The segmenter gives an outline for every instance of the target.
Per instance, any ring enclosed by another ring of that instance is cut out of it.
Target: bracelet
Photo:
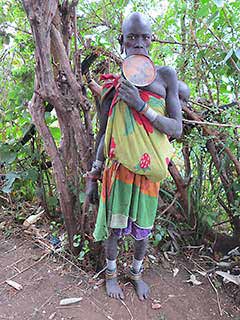
[[[147,104],[145,104],[145,107],[140,113],[143,115],[146,113],[150,106]]]
[[[101,170],[103,165],[103,162],[99,160],[95,160],[92,165],[92,169],[99,170]]]
[[[147,104],[145,101],[143,105],[138,111],[138,112],[142,112],[145,108]]]
[[[149,107],[145,112],[144,115],[146,117],[152,122],[157,118],[158,114],[156,111]]]
[[[88,173],[84,174],[84,178],[87,178],[93,181],[98,182],[96,181],[100,179],[100,176],[97,176],[90,173],[92,172],[86,172]]]

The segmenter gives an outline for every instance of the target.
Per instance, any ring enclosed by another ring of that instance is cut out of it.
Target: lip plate
[[[153,63],[149,57],[141,54],[135,54],[129,56],[123,61],[122,68],[123,73],[126,79],[134,85],[138,87],[143,87],[151,84],[154,80],[156,76],[156,71]]]

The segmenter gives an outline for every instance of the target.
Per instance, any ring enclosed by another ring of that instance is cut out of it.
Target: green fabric
[[[94,234],[94,238],[98,241],[107,239],[109,235],[109,228],[127,228],[129,217],[133,221],[141,228],[151,229],[155,219],[158,201],[159,183],[155,183],[147,179],[146,177],[134,174],[124,167],[114,164],[105,169],[103,179],[104,179],[99,208]],[[144,187],[148,181],[149,185],[149,189]],[[125,176],[130,175],[129,181]]]
[[[108,239],[110,228],[127,228],[129,217],[140,228],[148,229],[152,228],[155,219],[158,201],[159,182],[167,176],[168,172],[168,163],[173,154],[174,149],[169,142],[167,136],[155,129],[146,117],[127,105],[122,101],[117,100],[115,95],[114,101],[118,101],[110,108],[105,137],[104,151],[106,158],[106,167],[104,172],[101,197],[95,229],[94,236],[97,241]],[[149,106],[161,115],[165,115],[165,102],[163,98],[157,97],[149,92],[144,91],[140,91],[141,98],[149,104]]]
[[[105,137],[105,142],[104,151],[106,158],[110,158],[118,161],[131,171],[141,175],[145,175],[150,179],[155,182],[163,180],[168,174],[168,163],[173,154],[174,150],[166,135],[155,129],[147,118],[132,108],[127,106],[123,101],[119,100],[112,108],[109,115]],[[153,96],[145,91],[141,91],[140,95],[144,96],[149,106],[154,110],[161,115],[165,115],[165,103],[163,98]]]

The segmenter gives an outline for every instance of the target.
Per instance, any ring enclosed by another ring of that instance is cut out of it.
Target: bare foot
[[[106,289],[108,296],[117,299],[124,299],[124,295],[122,290],[118,283],[117,278],[112,278],[114,279],[106,279]]]
[[[145,299],[147,299],[149,295],[150,289],[148,285],[141,279],[137,280],[132,280],[131,278],[131,282],[132,282],[134,286],[139,299],[142,301]]]

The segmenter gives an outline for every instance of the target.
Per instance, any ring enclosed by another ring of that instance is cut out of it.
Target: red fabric
[[[107,74],[103,74],[100,76],[100,80],[102,80],[105,82],[103,86],[103,88],[108,88],[115,87],[116,91],[109,110],[109,116],[113,115],[112,114],[113,108],[116,103],[117,103],[118,91],[118,87],[117,87],[120,77],[119,75]],[[134,118],[137,123],[143,126],[148,133],[152,133],[153,131],[153,127],[150,122],[146,117],[135,110],[135,108],[131,107]],[[155,93],[145,90],[139,89],[140,96],[141,98],[144,102],[148,102],[150,98],[150,96],[157,97],[155,98],[159,99],[163,98],[159,95]]]

